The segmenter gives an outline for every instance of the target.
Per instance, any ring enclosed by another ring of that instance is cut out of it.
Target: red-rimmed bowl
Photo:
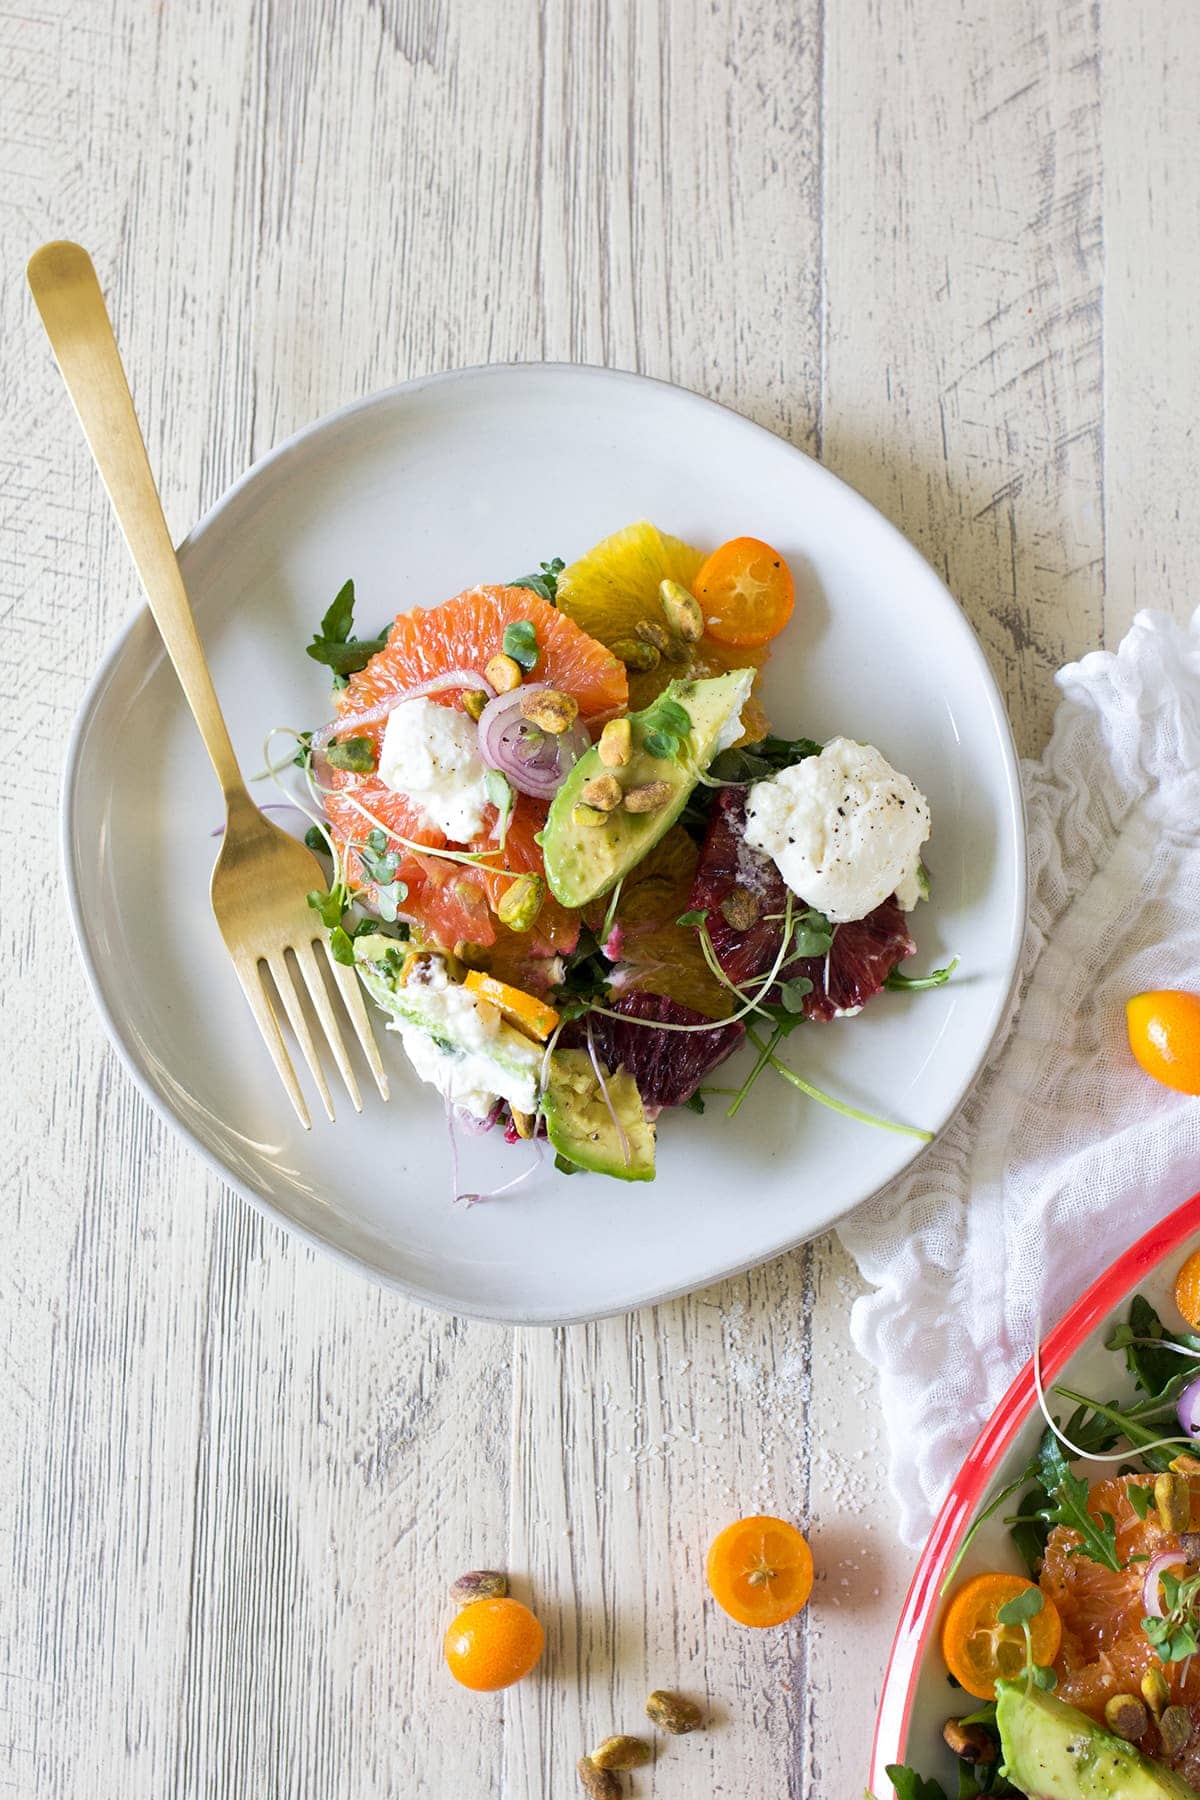
[[[908,1764],[927,1777],[953,1782],[957,1764],[941,1738],[944,1720],[963,1707],[961,1691],[950,1688],[937,1641],[944,1600],[941,1592],[966,1533],[993,1493],[1021,1473],[1044,1430],[1031,1363],[1014,1382],[962,1465],[922,1552],[899,1621],[883,1683],[870,1766],[869,1789],[881,1800],[891,1800],[893,1790],[885,1769],[892,1764]],[[1106,1398],[1133,1387],[1120,1359],[1104,1348],[1105,1339],[1135,1293],[1144,1293],[1168,1324],[1180,1324],[1172,1293],[1178,1265],[1200,1244],[1200,1197],[1198,1193],[1173,1211],[1112,1264],[1042,1341],[1041,1366],[1046,1388],[1061,1380],[1080,1392]],[[954,1585],[977,1571],[1009,1568],[1024,1573],[1001,1516],[985,1521],[956,1574]]]

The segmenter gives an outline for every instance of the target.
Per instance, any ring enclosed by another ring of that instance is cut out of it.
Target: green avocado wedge
[[[1020,1681],[997,1683],[997,1723],[1003,1748],[1005,1777],[1031,1800],[1200,1800],[1198,1793],[1170,1770],[1149,1760],[1137,1748],[1112,1734],[1082,1712],[1046,1692]]]
[[[558,1154],[579,1168],[630,1181],[651,1181],[655,1174],[655,1126],[646,1116],[636,1083],[624,1068],[606,1077],[607,1103],[588,1054],[581,1049],[554,1050],[542,1102],[549,1140]],[[628,1146],[628,1161],[617,1124],[618,1120]]]
[[[629,715],[632,744],[631,761],[617,770],[606,768],[595,746],[578,760],[554,798],[540,839],[549,889],[561,904],[575,909],[605,894],[652,848],[677,820],[700,774],[729,739],[728,727],[735,725],[753,684],[754,670],[746,669],[699,681],[673,681],[650,707]],[[625,791],[655,783],[668,783],[671,795],[649,812],[633,812],[621,807],[607,814],[583,806],[581,792],[593,778],[615,775]]]

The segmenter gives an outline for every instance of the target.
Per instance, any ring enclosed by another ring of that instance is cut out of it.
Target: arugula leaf
[[[344,771],[362,774],[373,772],[378,764],[378,753],[374,743],[369,737],[357,737],[342,741],[334,740],[326,747],[325,755],[331,766]]]
[[[1118,1326],[1107,1341],[1108,1349],[1125,1349],[1127,1366],[1140,1390],[1155,1399],[1163,1398],[1167,1389],[1184,1368],[1190,1375],[1196,1372],[1191,1359],[1182,1358],[1176,1350],[1156,1348],[1157,1343],[1172,1344],[1192,1349],[1200,1348],[1200,1339],[1187,1334],[1175,1334],[1168,1330],[1149,1301],[1139,1293],[1131,1302],[1127,1324]]]
[[[507,585],[528,589],[552,605],[556,605],[558,579],[566,566],[562,558],[556,557],[547,562],[540,562],[538,572],[514,579]]]
[[[502,645],[504,654],[512,658],[527,673],[536,666],[540,655],[534,624],[528,620],[514,621],[506,626],[503,634]]]
[[[812,755],[820,754],[822,747],[818,742],[805,738],[791,740],[769,735],[758,742],[729,749],[720,753],[711,764],[709,772],[718,780],[748,783],[763,779]]]
[[[944,1788],[938,1781],[922,1777],[910,1766],[888,1765],[886,1772],[892,1784],[897,1800],[949,1800]]]
[[[884,986],[891,991],[913,992],[937,988],[945,985],[950,979],[958,965],[959,959],[954,957],[949,965],[935,970],[925,977],[913,977],[905,975],[898,969],[893,969],[885,979]]]
[[[356,639],[351,637],[355,600],[354,583],[352,579],[344,584],[325,613],[319,629],[307,647],[309,657],[333,670],[336,677],[345,678],[363,668],[386,643],[388,634],[387,629],[373,639]]]
[[[1081,1540],[1072,1553],[1080,1554],[1117,1574],[1123,1566],[1116,1550],[1116,1527],[1112,1514],[1102,1513],[1097,1521],[1089,1511],[1087,1505],[1089,1483],[1074,1474],[1057,1437],[1048,1430],[1043,1439],[1039,1455],[1040,1479],[1048,1497],[1048,1505],[1038,1510],[1049,1525],[1062,1524],[1077,1532]]]
[[[1153,1503],[1153,1495],[1151,1490],[1133,1483],[1126,1485],[1125,1491],[1127,1499],[1140,1520],[1145,1520]]]

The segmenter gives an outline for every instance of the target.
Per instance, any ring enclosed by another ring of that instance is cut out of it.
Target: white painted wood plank
[[[1140,607],[1163,608],[1185,617],[1200,603],[1200,542],[1193,499],[1200,481],[1200,365],[1195,298],[1200,274],[1200,201],[1194,176],[1200,123],[1195,81],[1200,61],[1200,14],[1152,0],[1138,7],[1104,8],[1102,18],[1105,215],[1105,505],[1107,578],[1104,608],[1105,642],[1115,646]]]
[[[1023,752],[1041,746],[1054,705],[1053,671],[1082,645],[1098,642],[1102,615],[1100,85],[1096,10],[1085,0],[968,0],[949,8],[934,0],[852,0],[829,10],[826,60],[827,182],[825,222],[827,317],[826,460],[887,513],[940,570],[980,634],[1005,693]]]

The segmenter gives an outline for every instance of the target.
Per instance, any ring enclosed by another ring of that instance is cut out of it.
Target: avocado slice
[[[628,1163],[613,1120],[588,1054],[582,1050],[554,1050],[542,1102],[549,1140],[556,1151],[578,1167],[629,1181],[653,1181],[655,1173],[655,1125],[647,1119],[636,1083],[624,1068],[605,1076],[609,1100],[630,1145]]]
[[[726,743],[752,687],[754,669],[743,669],[712,679],[673,681],[650,707],[631,715],[632,759],[618,771],[606,768],[595,746],[581,757],[555,795],[540,839],[548,884],[555,898],[565,906],[576,908],[606,893],[649,851],[678,819],[700,773]],[[624,790],[657,782],[669,783],[672,795],[651,812],[637,813],[620,809],[604,815],[582,808],[586,824],[575,817],[584,786],[596,777],[616,774]],[[672,703],[689,717],[691,729],[679,739],[676,755],[656,757],[645,744],[663,714],[664,703]]]
[[[1031,1800],[1165,1800],[1200,1800],[1195,1790],[1171,1771],[1147,1759],[1137,1748],[1112,1734],[1075,1707],[1023,1682],[998,1682],[996,1719],[1004,1755],[1004,1775]]]

